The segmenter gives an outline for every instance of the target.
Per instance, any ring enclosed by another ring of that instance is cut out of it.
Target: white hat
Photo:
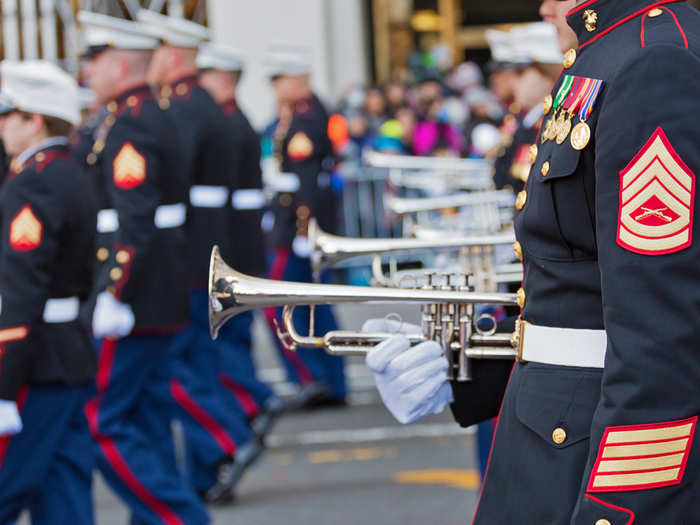
[[[515,53],[514,61],[520,63],[562,64],[563,58],[557,38],[556,29],[550,23],[539,22],[513,28],[510,33],[511,41],[511,45]]]
[[[152,10],[146,9],[140,9],[137,15],[139,22],[148,26],[164,42],[169,45],[180,47],[198,47],[203,42],[209,39],[209,29],[203,25],[181,18],[162,15]]]
[[[245,65],[245,60],[243,52],[239,49],[215,43],[205,42],[200,47],[196,62],[197,67],[201,69],[215,69],[225,71],[242,71]]]
[[[491,29],[484,32],[491,51],[492,61],[498,63],[514,63],[514,51],[511,44],[511,37],[509,32]]]
[[[267,72],[269,77],[282,76],[295,76],[309,74],[312,68],[311,53],[307,48],[296,46],[289,44],[275,44],[268,49],[265,57],[265,61]]]
[[[80,104],[78,86],[74,78],[50,61],[36,60],[22,62],[5,60],[0,65],[0,74],[2,78],[2,83],[0,89],[0,113],[5,113],[16,110],[39,114],[58,118],[75,125],[80,122]]]
[[[159,44],[158,36],[154,34],[152,30],[139,23],[88,11],[79,11],[77,20],[82,24],[85,43],[88,49],[88,55],[92,51],[107,47],[112,47],[121,49],[148,50],[155,49]]]

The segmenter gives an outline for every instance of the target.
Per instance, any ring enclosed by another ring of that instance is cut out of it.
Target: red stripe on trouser
[[[247,416],[247,417],[252,418],[258,415],[260,411],[259,406],[247,390],[225,373],[220,373],[219,378],[220,382],[230,391],[240,404]]]
[[[26,400],[29,391],[29,387],[24,386],[20,390],[18,394],[16,402],[17,408],[20,414]],[[0,468],[2,468],[3,461],[12,436],[8,435],[9,436],[0,437]]]
[[[194,400],[188,393],[180,382],[176,380],[170,380],[170,390],[171,394],[177,403],[196,421],[209,433],[226,455],[230,456],[234,455],[237,447],[233,440],[223,427]]]
[[[115,443],[108,437],[102,434],[99,429],[99,406],[108,388],[116,352],[117,341],[104,338],[99,357],[97,379],[97,396],[86,405],[85,410],[91,432],[102,452],[114,471],[123,481],[131,491],[167,525],[185,525],[178,516],[161,501],[154,496],[136,477],[119,451]]]
[[[297,353],[289,350],[280,343],[278,343],[286,359],[294,368],[302,384],[308,384],[314,381],[313,375],[303,362]],[[290,254],[289,250],[277,249],[274,258],[270,272],[270,279],[277,280],[282,280],[283,276]],[[276,333],[275,326],[273,321],[276,317],[276,307],[268,307],[263,310],[267,322],[274,335]]]

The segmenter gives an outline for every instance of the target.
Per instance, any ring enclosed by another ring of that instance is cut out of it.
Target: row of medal
[[[586,122],[592,112],[593,108],[604,85],[604,81],[596,79],[566,75],[554,99],[549,95],[545,101],[544,106],[545,114],[552,110],[552,116],[546,121],[541,134],[541,140],[543,144],[550,140],[560,144],[564,143],[569,137],[572,147],[577,150],[583,150],[588,144],[591,137],[591,131],[589,126]],[[580,121],[574,127],[572,123],[574,116],[578,116]]]

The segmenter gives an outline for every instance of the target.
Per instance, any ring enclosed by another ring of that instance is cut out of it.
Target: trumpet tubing
[[[469,358],[513,358],[515,354],[512,334],[496,334],[495,327],[487,332],[472,329],[474,324],[473,304],[517,305],[516,294],[490,293],[475,293],[469,289],[465,276],[455,276],[445,285],[434,287],[430,284],[420,289],[383,288],[286,282],[251,277],[234,270],[224,263],[215,245],[210,262],[209,291],[209,318],[212,337],[216,337],[221,326],[238,313],[258,308],[283,306],[283,328],[277,327],[278,337],[290,349],[301,347],[322,348],[331,353],[343,355],[364,354],[380,342],[397,334],[390,333],[369,334],[350,331],[333,331],[317,337],[311,328],[308,336],[297,333],[292,320],[293,309],[297,306],[331,305],[348,303],[379,304],[408,303],[423,306],[423,321],[424,335],[439,342],[452,365],[447,372],[462,380],[469,380]]]

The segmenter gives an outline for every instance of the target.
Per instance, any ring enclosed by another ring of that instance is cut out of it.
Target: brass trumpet
[[[339,355],[362,355],[381,342],[395,335],[391,333],[365,333],[354,331],[331,331],[322,336],[315,336],[313,322],[313,306],[349,303],[375,304],[406,303],[422,305],[422,336],[408,335],[412,341],[435,340],[441,344],[449,362],[448,377],[467,382],[470,377],[469,358],[511,359],[516,356],[516,339],[513,334],[496,333],[495,320],[491,317],[492,325],[488,330],[478,329],[479,323],[489,316],[483,316],[474,323],[474,306],[478,304],[495,305],[517,305],[516,294],[492,293],[474,293],[467,285],[466,276],[453,276],[445,286],[433,286],[432,281],[421,289],[373,288],[353,286],[300,283],[261,279],[242,274],[229,267],[221,258],[218,247],[214,246],[211,257],[209,280],[209,318],[211,334],[215,339],[222,325],[235,315],[252,309],[284,306],[282,318],[284,328],[277,327],[278,338],[289,349],[300,347],[325,349],[329,353]],[[294,308],[302,305],[311,307],[311,324],[307,337],[299,334],[293,324],[292,316]]]

